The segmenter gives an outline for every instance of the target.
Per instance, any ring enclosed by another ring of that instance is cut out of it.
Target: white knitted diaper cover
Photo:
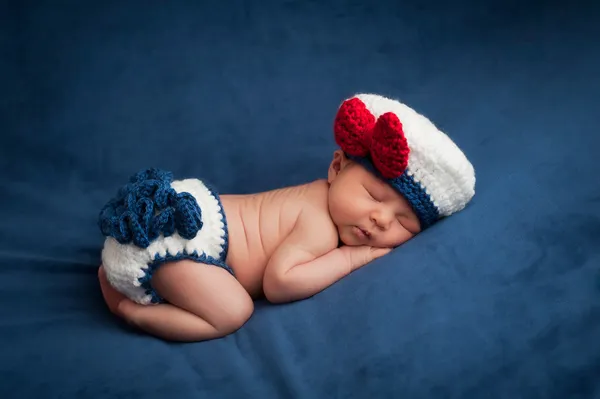
[[[164,302],[151,285],[151,279],[154,272],[161,264],[178,260],[187,259],[224,268],[233,275],[233,271],[225,262],[228,249],[228,232],[226,219],[219,195],[200,180],[193,178],[173,181],[171,172],[155,169],[146,169],[131,177],[128,184],[120,188],[116,196],[107,203],[100,212],[99,226],[105,238],[104,246],[102,250],[102,262],[108,281],[115,289],[135,302],[146,305]]]

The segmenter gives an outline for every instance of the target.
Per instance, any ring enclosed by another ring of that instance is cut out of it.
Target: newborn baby
[[[334,136],[339,148],[334,154],[326,178],[301,185],[250,195],[221,195],[198,179],[173,180],[170,173],[150,168],[135,175],[101,211],[99,223],[105,239],[99,276],[103,295],[110,310],[141,330],[166,340],[198,341],[222,337],[239,329],[253,313],[253,299],[263,297],[274,303],[294,301],[313,296],[355,270],[384,255],[441,219],[463,209],[474,195],[475,176],[473,167],[458,147],[425,117],[398,101],[373,94],[359,94],[342,102],[335,117]]]

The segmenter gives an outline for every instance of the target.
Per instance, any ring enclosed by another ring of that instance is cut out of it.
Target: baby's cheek
[[[332,220],[336,226],[340,226],[340,225],[344,224],[344,221],[347,217],[346,213],[344,209],[346,207],[341,207],[339,203],[334,206],[330,208],[330,216]]]
[[[392,233],[389,237],[386,237],[386,241],[384,242],[382,246],[392,248],[396,247],[402,244],[407,241],[410,237],[410,236],[407,232],[402,229],[398,229]]]
[[[346,245],[359,245],[359,243],[357,239],[351,230],[351,228],[341,228],[343,229],[338,229],[338,233],[341,241]]]

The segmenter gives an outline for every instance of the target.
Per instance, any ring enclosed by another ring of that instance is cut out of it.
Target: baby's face
[[[405,242],[421,231],[420,222],[406,199],[388,184],[378,178],[362,166],[349,160],[341,153],[336,151],[329,172],[329,209],[331,217],[338,229],[341,241],[347,245],[365,245],[377,247],[392,248]]]

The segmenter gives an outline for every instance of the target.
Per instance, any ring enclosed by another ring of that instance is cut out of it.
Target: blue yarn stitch
[[[206,180],[203,180],[203,183],[205,186],[217,200],[220,208],[219,213],[221,215],[224,226],[223,228],[224,232],[224,244],[222,245],[222,249],[219,255],[220,260],[224,262],[227,256],[229,247],[228,234],[228,225],[221,200],[218,192],[212,184]]]
[[[160,266],[166,262],[171,262],[188,259],[202,263],[217,266],[223,268],[235,277],[233,270],[225,263],[223,259],[216,259],[203,253],[200,257],[195,250],[191,255],[183,251],[174,256],[167,253],[165,256],[155,255],[154,260],[148,264],[148,268],[144,272],[144,276],[137,279],[141,283],[141,287],[145,290],[145,294],[151,296],[151,303],[155,304],[167,302],[154,290],[151,284],[152,276]]]
[[[128,183],[119,189],[117,195],[104,206],[100,213],[98,223],[103,235],[112,237],[122,244],[132,243],[141,248],[147,248],[161,233],[166,237],[171,236],[176,230],[184,239],[193,239],[203,226],[201,210],[193,196],[187,192],[177,193],[170,185],[173,179],[172,172],[151,168],[140,171],[130,178]]]
[[[388,180],[388,182],[408,200],[420,221],[422,231],[434,224],[439,218],[439,212],[437,208],[431,200],[430,196],[427,194],[420,184],[414,181],[413,177],[409,176],[405,171],[400,177]]]
[[[417,216],[421,225],[421,229],[424,230],[436,223],[439,219],[439,211],[431,199],[430,195],[426,193],[423,187],[415,181],[413,177],[408,175],[406,171],[399,177],[392,179],[385,179],[374,166],[368,157],[357,157],[346,154],[347,157],[360,164],[381,179],[389,184],[407,199]]]

